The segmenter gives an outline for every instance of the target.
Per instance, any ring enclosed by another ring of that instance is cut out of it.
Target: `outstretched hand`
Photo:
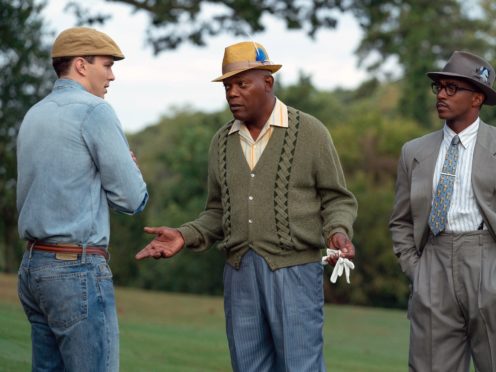
[[[177,254],[184,246],[185,242],[183,237],[178,230],[166,227],[145,227],[144,231],[149,234],[155,234],[155,238],[140,251],[136,254],[135,258],[139,260],[152,257],[156,259],[163,258],[170,258]]]

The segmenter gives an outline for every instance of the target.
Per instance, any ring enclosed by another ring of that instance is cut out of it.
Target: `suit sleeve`
[[[397,177],[395,192],[395,203],[391,217],[389,226],[392,236],[393,246],[393,250],[403,271],[412,282],[415,268],[419,259],[414,239],[413,218],[412,218],[410,193],[411,185],[411,170],[408,169],[407,152],[407,145],[404,145],[402,151],[401,156],[398,164]]]

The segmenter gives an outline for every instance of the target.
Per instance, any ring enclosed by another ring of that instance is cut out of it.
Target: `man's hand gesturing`
[[[136,254],[135,258],[139,260],[152,257],[156,259],[163,258],[170,258],[177,254],[184,246],[184,239],[178,230],[167,227],[145,227],[144,231],[149,234],[155,234],[155,238],[140,251]]]

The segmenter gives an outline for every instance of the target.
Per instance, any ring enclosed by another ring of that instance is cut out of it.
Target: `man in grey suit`
[[[403,270],[413,284],[408,313],[411,324],[410,335],[409,370],[421,372],[435,371],[468,372],[471,356],[479,372],[496,371],[496,134],[496,129],[479,119],[481,105],[496,105],[496,92],[492,88],[496,72],[486,60],[467,52],[454,52],[442,72],[427,73],[432,82],[432,89],[437,98],[436,105],[438,115],[445,123],[442,129],[406,143],[403,147],[398,167],[395,204],[390,223],[394,251]]]

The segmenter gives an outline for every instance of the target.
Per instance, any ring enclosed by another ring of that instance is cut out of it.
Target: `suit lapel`
[[[427,223],[432,203],[433,181],[434,172],[443,136],[442,129],[428,136],[420,143],[414,156],[414,166],[412,170],[411,196],[414,201],[411,206],[413,215],[416,221],[415,226],[415,235],[417,247],[423,247],[425,240],[428,227]]]

